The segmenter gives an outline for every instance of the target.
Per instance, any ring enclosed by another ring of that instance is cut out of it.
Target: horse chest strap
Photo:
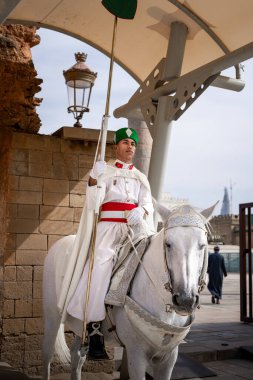
[[[126,301],[124,308],[130,322],[135,330],[151,345],[157,349],[162,350],[166,350],[175,348],[185,337],[189,331],[193,320],[191,320],[190,324],[186,326],[180,327],[171,325],[166,323],[159,320],[135,302],[134,300],[127,296]]]

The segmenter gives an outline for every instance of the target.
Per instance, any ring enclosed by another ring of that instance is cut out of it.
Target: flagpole
[[[96,240],[97,226],[99,215],[100,200],[101,188],[101,178],[99,177],[97,181],[97,190],[95,206],[93,228],[91,240],[91,248],[89,260],[89,269],[87,281],[87,285],[85,302],[84,311],[84,316],[82,333],[81,348],[81,355],[84,356],[87,352],[88,345],[87,326],[87,316],[89,299],[90,295],[90,291],[91,281],[95,255],[95,244]],[[101,162],[105,160],[106,143],[107,138],[108,120],[110,116],[109,114],[112,79],[114,59],[114,52],[116,39],[117,29],[117,16],[115,16],[114,21],[113,34],[111,51],[108,83],[107,90],[107,95],[105,108],[105,112],[103,116],[101,128],[101,139],[100,158]]]

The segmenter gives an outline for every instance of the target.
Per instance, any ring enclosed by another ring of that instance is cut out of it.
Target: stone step
[[[30,378],[28,376],[16,369],[11,367],[8,363],[0,362],[0,379],[3,380],[30,380]]]
[[[243,359],[251,360],[252,362],[253,358],[253,346],[241,346],[240,348],[240,352]]]
[[[12,367],[8,364],[3,362],[0,362],[0,380],[42,380],[42,376],[31,376],[33,377],[28,376],[16,369]],[[115,371],[110,374],[107,374],[102,372],[92,373],[86,372],[82,374],[82,379],[89,380],[117,380],[121,377],[120,376],[119,372]],[[70,380],[70,373],[62,373],[54,375],[51,376],[51,380]]]

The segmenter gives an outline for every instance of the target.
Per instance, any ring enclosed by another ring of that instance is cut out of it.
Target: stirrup
[[[89,345],[88,356],[88,360],[109,360],[109,357],[106,351],[104,343],[104,337],[101,331],[101,323],[99,322],[91,322],[87,325],[88,339]]]

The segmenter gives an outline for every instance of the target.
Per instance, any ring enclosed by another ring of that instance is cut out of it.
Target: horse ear
[[[170,211],[170,210],[158,202],[153,198],[153,199],[155,206],[155,207],[157,211],[161,217],[163,222],[164,222],[168,219],[171,212]]]
[[[214,210],[219,202],[218,200],[214,205],[202,211],[201,210],[201,214],[205,217],[208,222],[211,217],[214,211]]]

